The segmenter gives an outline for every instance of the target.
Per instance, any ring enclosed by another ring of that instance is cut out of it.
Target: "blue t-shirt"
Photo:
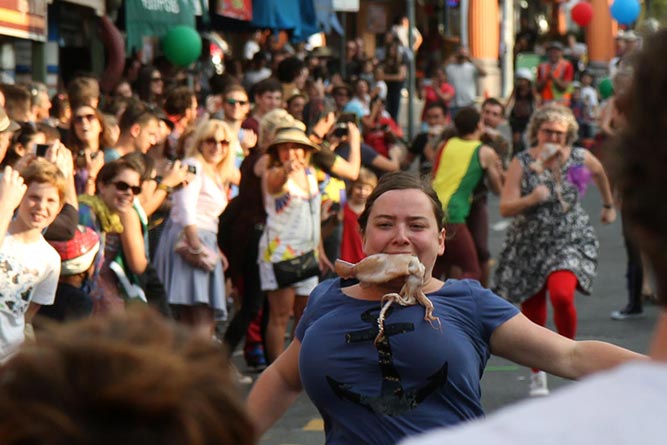
[[[305,312],[296,330],[296,336],[302,342],[299,366],[303,387],[323,417],[327,444],[394,444],[403,437],[433,428],[452,425],[483,415],[480,380],[490,354],[489,339],[494,329],[516,315],[518,311],[514,306],[472,280],[448,280],[442,288],[428,295],[435,307],[434,314],[441,322],[441,328],[424,320],[424,307],[420,305],[404,307],[394,303],[386,315],[385,334],[388,341],[375,346],[374,341],[377,334],[377,319],[381,306],[379,302],[354,299],[342,294],[340,278],[323,281],[312,293]]]

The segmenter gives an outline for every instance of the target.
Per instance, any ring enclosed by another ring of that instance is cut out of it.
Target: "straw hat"
[[[268,150],[276,149],[278,145],[285,143],[293,143],[301,145],[304,149],[316,151],[320,151],[320,147],[312,142],[305,133],[305,129],[300,126],[293,126],[289,127],[280,128],[276,131],[274,140],[267,149]]]

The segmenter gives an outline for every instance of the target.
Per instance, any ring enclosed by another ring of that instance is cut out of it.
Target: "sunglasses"
[[[140,194],[142,190],[140,186],[132,186],[123,181],[117,181],[112,183],[117,190],[123,192],[128,190],[132,190],[131,191],[133,195],[138,195]]]
[[[244,106],[248,104],[249,102],[246,100],[239,100],[231,98],[229,98],[224,101],[228,104],[234,106],[238,104],[242,106]]]
[[[230,143],[230,141],[224,139],[218,140],[213,137],[208,137],[210,138],[205,139],[204,142],[211,145],[215,145],[220,144],[224,146],[228,146]]]
[[[86,114],[84,115],[76,115],[73,120],[77,123],[83,123],[84,120],[90,122],[97,118],[95,114]]]
[[[549,129],[540,129],[543,133],[550,137],[554,136],[559,137],[566,135],[566,132],[562,131],[555,130]]]
[[[161,82],[164,80],[160,77],[155,77],[150,79],[152,83],[153,82]]]

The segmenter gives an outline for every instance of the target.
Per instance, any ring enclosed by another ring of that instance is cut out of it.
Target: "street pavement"
[[[576,300],[579,320],[577,338],[581,340],[593,339],[607,341],[640,352],[646,352],[658,311],[657,306],[645,305],[645,318],[617,322],[610,319],[610,312],[623,307],[626,301],[625,278],[625,253],[621,234],[620,219],[609,225],[603,225],[598,221],[602,203],[596,188],[591,186],[583,200],[584,206],[591,216],[600,241],[600,258],[597,278],[592,296],[577,295]],[[320,444],[324,442],[323,424],[320,416],[306,395],[302,394],[288,411],[263,437],[260,443],[264,445],[301,445]],[[489,361],[482,380],[483,404],[488,413],[527,397],[529,370],[494,355]],[[507,221],[499,218],[497,197],[490,196],[489,202],[490,230],[490,245],[492,256],[496,257],[502,246]],[[574,383],[549,375],[549,386],[552,390]],[[239,368],[243,371],[242,359],[237,358]],[[550,310],[549,315],[549,326],[553,329]]]

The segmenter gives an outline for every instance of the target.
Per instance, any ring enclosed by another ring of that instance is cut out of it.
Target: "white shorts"
[[[275,276],[272,263],[262,261],[258,261],[259,267],[261,286],[261,291],[273,291],[279,289]],[[319,277],[315,276],[295,283],[289,286],[295,289],[295,294],[301,296],[308,296],[317,285],[319,281]]]

